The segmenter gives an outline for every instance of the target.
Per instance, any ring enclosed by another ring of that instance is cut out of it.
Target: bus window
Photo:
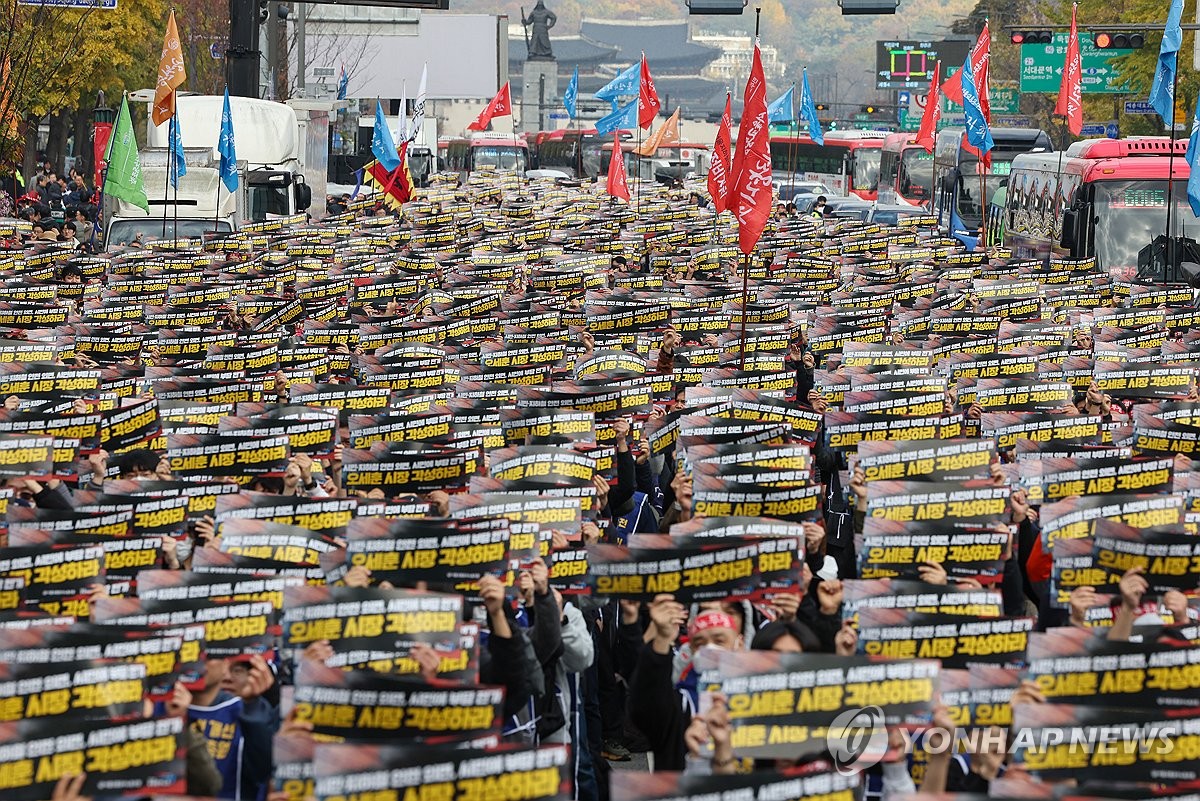
[[[871,191],[876,189],[878,185],[880,172],[881,148],[858,148],[853,151],[852,167],[853,175],[853,189],[861,191]]]
[[[516,147],[478,146],[472,148],[472,170],[491,168],[510,171],[524,171],[526,167],[526,159],[524,150]]]
[[[926,201],[931,197],[933,182],[934,163],[932,154],[919,147],[905,149],[899,160],[898,173],[893,178],[900,194],[906,199],[914,201]]]

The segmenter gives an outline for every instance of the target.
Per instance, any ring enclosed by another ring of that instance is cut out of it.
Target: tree
[[[11,172],[23,157],[24,174],[31,174],[36,153],[39,124],[49,115],[52,145],[57,152],[48,154],[60,163],[67,141],[74,135],[77,153],[85,151],[85,132],[77,124],[94,105],[97,91],[103,89],[116,98],[127,85],[151,86],[165,24],[166,0],[145,0],[119,4],[116,9],[76,9],[18,4],[17,0],[1,0],[0,62],[12,65],[3,73],[0,90],[0,120],[19,120],[18,126],[0,125],[0,171]]]

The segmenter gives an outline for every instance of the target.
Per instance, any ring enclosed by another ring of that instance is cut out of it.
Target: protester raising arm
[[[505,591],[503,583],[493,575],[483,575],[479,582],[479,591],[485,607],[489,632],[486,650],[481,654],[480,679],[483,684],[503,685],[506,689],[503,709],[506,720],[521,711],[533,696],[540,696],[544,691],[543,675],[523,632],[516,627],[506,612]]]
[[[679,696],[673,686],[672,670],[674,645],[686,618],[686,609],[670,595],[659,595],[649,605],[652,637],[640,651],[636,668],[631,680],[629,700],[632,720],[646,736],[654,753],[656,768],[664,770],[682,770],[684,766],[684,733],[689,722],[685,717]]]

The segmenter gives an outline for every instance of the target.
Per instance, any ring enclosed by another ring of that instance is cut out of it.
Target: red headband
[[[690,637],[701,631],[719,628],[727,628],[736,632],[737,628],[734,618],[727,613],[717,610],[708,610],[701,613],[694,618],[688,628],[688,633]]]

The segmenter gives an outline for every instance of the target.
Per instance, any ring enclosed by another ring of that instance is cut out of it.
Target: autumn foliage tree
[[[23,174],[31,174],[36,154],[39,125],[45,120],[49,125],[48,157],[61,164],[69,138],[74,137],[76,154],[89,163],[90,114],[101,89],[114,101],[124,89],[152,86],[166,20],[166,0],[142,0],[119,3],[117,9],[77,9],[19,4],[16,0],[0,0],[0,65],[8,65],[0,74],[0,173],[8,173],[23,166]]]

